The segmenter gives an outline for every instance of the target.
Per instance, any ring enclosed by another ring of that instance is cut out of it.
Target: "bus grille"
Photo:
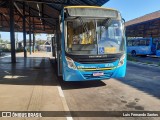
[[[110,73],[104,73],[104,75],[102,76],[93,76],[93,74],[83,74],[83,76],[87,79],[93,79],[91,78],[96,79],[101,79],[110,78],[111,77],[113,73],[109,72]]]
[[[115,69],[117,67],[107,67],[103,68],[78,68],[78,70],[83,71],[98,71],[111,70]]]
[[[91,64],[104,63],[111,63],[116,61],[117,60],[119,59],[115,58],[110,58],[108,59],[74,59],[76,63],[77,62],[78,62],[82,64]]]

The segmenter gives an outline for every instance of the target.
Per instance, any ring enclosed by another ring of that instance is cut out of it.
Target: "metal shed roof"
[[[131,37],[160,37],[160,10],[155,12],[154,12],[143,16],[129,21],[125,23],[126,29],[126,36]]]
[[[53,33],[53,32],[55,29],[56,21],[58,20],[60,12],[63,7],[63,6],[76,5],[84,5],[97,6],[101,6],[110,0],[13,0],[15,1],[14,4],[15,12],[14,10],[15,27],[15,31],[22,31],[23,29],[23,7],[24,2],[25,4],[26,25],[26,30],[29,31],[29,19],[30,17],[31,27],[33,28],[32,30],[37,33]],[[0,31],[10,31],[10,25],[9,20],[10,22],[9,11],[9,0],[0,0]]]

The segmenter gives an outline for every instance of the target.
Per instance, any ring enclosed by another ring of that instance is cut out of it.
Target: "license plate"
[[[103,76],[105,74],[102,72],[97,72],[92,74],[94,75],[92,76]]]

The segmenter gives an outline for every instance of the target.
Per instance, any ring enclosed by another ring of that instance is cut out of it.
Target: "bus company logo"
[[[89,68],[95,68],[95,66],[77,66],[78,69],[89,69],[87,68],[91,69]]]
[[[78,69],[85,68],[85,66],[77,66]]]
[[[110,64],[105,64],[105,67],[114,67],[114,64],[112,63],[108,63]]]
[[[2,117],[12,117],[12,116],[11,112],[2,112]]]
[[[109,57],[106,55],[95,55],[91,56],[87,56],[90,58],[100,58]]]
[[[89,58],[102,58],[102,56],[100,55],[96,56],[89,56]]]

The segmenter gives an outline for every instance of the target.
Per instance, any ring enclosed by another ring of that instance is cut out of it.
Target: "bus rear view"
[[[115,10],[106,8],[86,6],[72,6],[70,7],[65,7],[62,12],[61,19],[61,53],[62,54],[58,55],[61,59],[59,64],[62,68],[61,70],[64,81],[75,81],[96,80],[102,80],[110,78],[117,78],[125,76],[126,68],[126,46],[124,32],[124,24],[121,17],[119,12]]]

